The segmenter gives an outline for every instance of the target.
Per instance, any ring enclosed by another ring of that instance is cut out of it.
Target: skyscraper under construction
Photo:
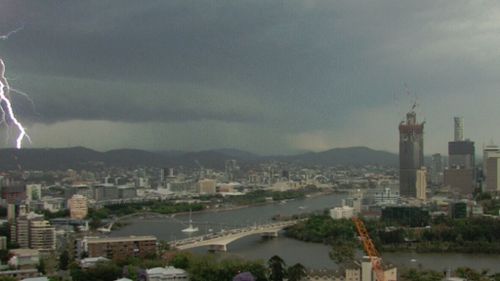
[[[416,113],[412,110],[406,114],[406,122],[402,121],[399,126],[400,139],[399,146],[400,183],[400,194],[403,196],[417,198],[417,188],[416,184],[417,180],[417,171],[424,166],[423,134],[424,122],[417,123]]]

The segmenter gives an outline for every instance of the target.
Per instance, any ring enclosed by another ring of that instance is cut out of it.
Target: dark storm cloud
[[[305,7],[302,1],[149,1],[145,2],[131,1],[39,2],[13,2],[7,4],[17,14],[26,14],[26,30],[3,48],[15,70],[41,75],[47,79],[29,89],[35,96],[42,118],[48,121],[74,119],[101,119],[134,121],[149,120],[217,119],[240,120],[259,119],[263,117],[258,108],[274,103],[274,113],[264,117],[273,118],[285,114],[300,104],[326,112],[322,98],[331,94],[336,89],[329,88],[334,68],[346,70],[350,64],[342,53],[345,42],[336,43],[334,38],[327,38],[335,29],[336,11],[322,3],[320,7]],[[194,98],[210,96],[211,103],[223,103],[221,107],[211,109],[186,107],[190,100],[182,101],[183,95]],[[253,96],[255,104],[244,104],[253,108],[255,114],[239,111],[239,96]],[[163,114],[158,114],[158,110],[141,103],[142,98],[156,100],[155,106],[165,105]],[[81,84],[74,87],[51,77],[79,78]],[[107,87],[95,87],[93,80],[102,81]],[[86,80],[90,91],[82,91]],[[93,104],[93,110],[79,104]],[[135,84],[148,85],[142,90]],[[24,78],[21,83],[30,84]],[[346,99],[339,94],[338,99]]]
[[[459,114],[476,123],[474,128],[482,128],[476,110],[466,106],[474,95],[490,104],[497,103],[498,76],[500,69],[500,21],[500,6],[494,1],[353,1],[302,0],[256,1],[213,0],[209,1],[172,0],[168,1],[97,0],[89,1],[44,1],[0,0],[0,34],[25,24],[23,31],[0,43],[0,54],[8,64],[8,74],[13,85],[31,93],[37,105],[36,115],[20,97],[15,101],[25,118],[29,117],[34,123],[50,123],[79,120],[100,120],[127,123],[156,122],[179,131],[178,122],[198,122],[200,127],[208,121],[221,137],[213,137],[213,145],[219,143],[225,134],[234,138],[239,123],[251,127],[252,134],[262,134],[262,143],[253,144],[257,149],[281,139],[278,146],[314,149],[342,145],[360,144],[369,137],[375,146],[392,149],[398,120],[412,99],[406,95],[404,84],[417,93],[431,131],[447,125],[453,114]],[[135,129],[121,126],[122,132]],[[489,121],[497,116],[481,116]],[[190,124],[191,130],[196,131],[198,127]],[[440,138],[446,135],[439,129]],[[239,146],[246,146],[242,138]]]

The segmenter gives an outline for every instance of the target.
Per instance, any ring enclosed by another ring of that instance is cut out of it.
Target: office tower
[[[441,185],[443,181],[443,169],[444,171],[443,164],[443,159],[441,153],[437,153],[432,155],[432,159],[430,173],[430,182],[434,185]]]
[[[463,118],[459,117],[455,117],[454,124],[455,133],[454,131],[455,140],[448,143],[449,161],[449,166],[444,175],[445,185],[450,186],[452,191],[465,195],[473,193],[475,186],[475,151],[474,142],[467,139],[463,140],[463,133],[464,129],[463,122]]]
[[[413,197],[417,196],[416,186],[417,174],[417,170],[424,166],[423,135],[424,123],[417,123],[416,113],[412,111],[406,114],[406,122],[402,121],[399,126],[400,139],[399,144],[400,183],[400,193],[402,196]]]

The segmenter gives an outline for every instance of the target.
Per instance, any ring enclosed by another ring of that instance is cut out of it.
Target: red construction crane
[[[372,267],[376,274],[377,281],[385,281],[384,271],[381,262],[381,258],[371,239],[363,221],[357,217],[353,217],[352,219],[355,225],[364,247],[365,252],[369,257],[372,263]]]

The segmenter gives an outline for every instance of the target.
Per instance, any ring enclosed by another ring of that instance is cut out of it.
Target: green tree
[[[356,244],[352,242],[340,241],[336,241],[332,246],[329,255],[332,260],[337,264],[343,264],[348,262],[354,260],[355,256],[355,254]]]
[[[59,258],[59,269],[62,270],[66,270],[68,269],[69,261],[70,261],[69,252],[66,250],[64,250],[61,254]]]
[[[432,270],[425,270],[407,269],[409,270],[404,270],[401,274],[401,281],[441,281],[443,278],[443,274]]]
[[[185,253],[178,253],[180,254],[176,254],[170,262],[171,265],[177,268],[183,269],[187,269],[189,267],[190,263],[190,257]]]
[[[2,276],[1,278],[0,276],[0,281],[17,281],[17,279],[13,277],[6,276]]]
[[[276,255],[275,255],[268,260],[268,267],[270,272],[269,279],[271,281],[283,281],[286,272],[285,269],[286,265],[282,258]]]
[[[299,281],[306,277],[307,275],[307,271],[305,267],[302,264],[298,263],[288,268],[288,281]]]
[[[456,269],[456,273],[458,277],[464,278],[471,281],[487,281],[491,279],[488,276],[488,270],[483,270],[480,272],[477,271],[468,267],[460,267]]]

